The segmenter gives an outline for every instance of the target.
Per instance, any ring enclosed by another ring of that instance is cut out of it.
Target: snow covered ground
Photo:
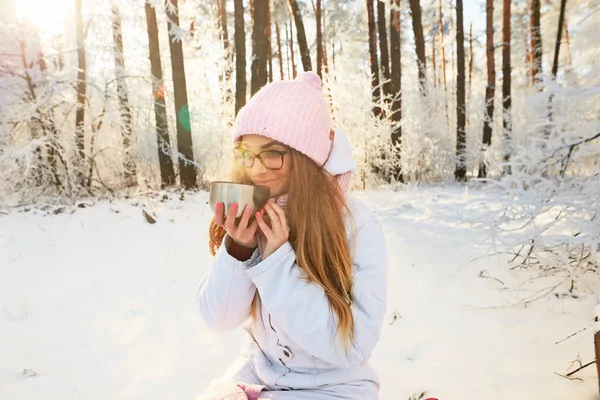
[[[52,208],[12,209],[0,215],[0,399],[92,400],[123,399],[193,399],[234,360],[243,338],[240,328],[227,334],[214,334],[202,322],[195,306],[195,287],[212,262],[207,247],[207,227],[211,215],[204,192],[180,200],[177,194],[168,194],[169,199],[141,195],[134,199],[98,202],[91,207],[70,207],[55,215]],[[525,307],[498,307],[511,304],[528,294],[515,290],[525,275],[507,270],[505,257],[488,257],[470,261],[490,251],[489,231],[482,229],[492,217],[488,207],[500,208],[505,200],[498,192],[451,187],[410,188],[397,192],[385,188],[356,194],[376,210],[385,227],[390,260],[388,321],[372,360],[382,379],[382,400],[406,399],[423,391],[442,400],[570,399],[585,400],[599,399],[594,365],[574,375],[584,381],[568,380],[554,373],[565,374],[578,353],[584,363],[594,360],[591,328],[561,344],[554,343],[590,324],[597,297],[588,293],[575,298],[551,295]],[[158,223],[149,225],[142,215],[142,208],[155,214]]]

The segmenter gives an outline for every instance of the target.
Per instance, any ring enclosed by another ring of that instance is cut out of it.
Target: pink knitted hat
[[[248,134],[255,134],[265,136],[278,141],[304,154],[312,159],[321,167],[326,162],[332,143],[329,137],[331,126],[331,118],[327,103],[322,90],[321,79],[313,72],[302,72],[293,80],[273,82],[265,86],[251,98],[247,105],[240,110],[236,118],[234,128],[234,143],[239,142],[241,136]]]

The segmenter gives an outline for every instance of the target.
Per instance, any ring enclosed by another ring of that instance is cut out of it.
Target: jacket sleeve
[[[243,262],[239,261],[230,255],[226,249],[226,241],[229,235],[226,235],[215,256],[213,264],[207,274],[201,281],[197,289],[197,304],[205,322],[212,329],[222,332],[230,330],[238,326],[249,317],[251,305],[256,289],[254,284],[247,274],[245,270],[258,262],[260,251],[256,249],[250,260]]]
[[[356,365],[369,358],[373,349],[379,340],[386,307],[387,285],[387,261],[385,241],[381,226],[378,220],[371,220],[357,230],[355,239],[350,241],[351,247],[355,242],[353,301],[352,311],[355,325],[354,340],[346,350],[336,336],[337,318],[330,308],[328,299],[320,286],[306,280],[295,262],[295,253],[288,241],[266,259],[246,271],[254,283],[260,294],[262,303],[277,322],[278,329],[283,329],[289,338],[308,353],[336,367],[348,367]]]

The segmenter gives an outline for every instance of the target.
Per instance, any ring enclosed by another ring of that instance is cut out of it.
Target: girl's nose
[[[253,165],[250,170],[250,172],[251,176],[255,176],[266,173],[268,171],[264,166],[261,161],[257,158],[256,158]]]

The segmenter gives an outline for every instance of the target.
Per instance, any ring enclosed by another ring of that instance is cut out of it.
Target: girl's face
[[[280,143],[267,137],[258,135],[243,135],[236,151],[236,158],[244,167],[253,184],[270,187],[271,197],[276,197],[284,194],[288,192],[292,165],[292,158],[290,150]]]

